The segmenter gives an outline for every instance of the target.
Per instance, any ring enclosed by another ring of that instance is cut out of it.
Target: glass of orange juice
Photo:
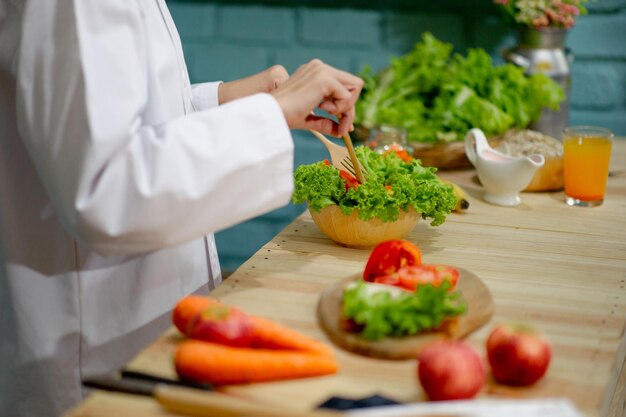
[[[604,199],[608,174],[613,134],[609,129],[591,126],[573,126],[565,129],[563,138],[564,156],[564,185],[567,204],[573,206],[584,206],[589,207],[601,205]]]

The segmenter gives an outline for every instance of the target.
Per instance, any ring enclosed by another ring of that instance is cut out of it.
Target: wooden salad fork
[[[310,130],[313,135],[325,145],[330,155],[332,165],[339,169],[345,170],[357,178],[357,180],[362,184],[365,180],[365,174],[366,172],[358,160],[354,151],[354,148],[348,134],[343,137],[346,147],[341,146],[336,144],[320,133],[314,130]],[[355,166],[359,166],[359,170],[355,170]]]

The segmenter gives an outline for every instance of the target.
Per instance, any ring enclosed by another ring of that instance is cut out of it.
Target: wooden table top
[[[615,140],[605,203],[595,208],[570,207],[565,204],[563,192],[522,193],[522,204],[512,209],[490,205],[482,200],[482,188],[477,181],[473,170],[441,172],[440,176],[461,184],[468,193],[471,205],[467,213],[450,215],[443,225],[434,228],[421,221],[407,238],[421,247],[425,262],[455,265],[471,271],[480,277],[492,293],[496,309],[492,320],[467,338],[483,355],[486,336],[496,324],[513,321],[533,324],[547,335],[553,346],[553,359],[547,376],[536,385],[526,388],[509,388],[489,382],[480,398],[526,398],[565,397],[570,399],[585,416],[626,416],[626,140]],[[270,318],[315,337],[327,340],[317,323],[315,314],[319,293],[334,282],[361,272],[370,250],[341,247],[323,236],[306,211],[270,241],[213,292],[212,296],[253,314]],[[379,394],[404,402],[422,401],[424,396],[416,379],[416,360],[390,361],[367,358],[336,349],[341,369],[337,375],[229,388],[230,392],[277,405],[311,409],[333,395],[356,397]],[[71,414],[75,417],[103,415],[168,416],[153,400],[118,394],[98,393],[91,396]],[[174,347],[173,328],[128,364],[131,368],[171,377],[175,376],[171,357]]]

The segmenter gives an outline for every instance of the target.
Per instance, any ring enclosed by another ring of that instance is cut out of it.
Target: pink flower
[[[542,27],[546,27],[549,25],[549,21],[547,17],[546,16],[542,16],[533,20],[532,23],[533,26],[538,28]]]
[[[524,26],[537,28],[548,27],[564,27],[568,28],[573,26],[578,16],[586,13],[586,9],[582,5],[591,0],[491,0],[500,7],[509,20]]]

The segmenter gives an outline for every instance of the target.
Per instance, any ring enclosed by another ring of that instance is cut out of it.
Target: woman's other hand
[[[328,65],[317,59],[303,65],[290,77],[270,93],[275,97],[282,109],[290,129],[313,129],[325,134],[336,136],[343,136],[353,129],[353,123],[355,114],[354,107],[363,86],[363,82],[359,77]],[[341,116],[338,124],[330,119],[314,115],[313,113],[314,108],[319,108],[331,114]]]
[[[223,104],[233,100],[257,93],[270,93],[280,86],[289,78],[289,74],[283,66],[279,65],[275,65],[261,72],[245,78],[229,82],[222,83],[218,90],[219,104]]]

